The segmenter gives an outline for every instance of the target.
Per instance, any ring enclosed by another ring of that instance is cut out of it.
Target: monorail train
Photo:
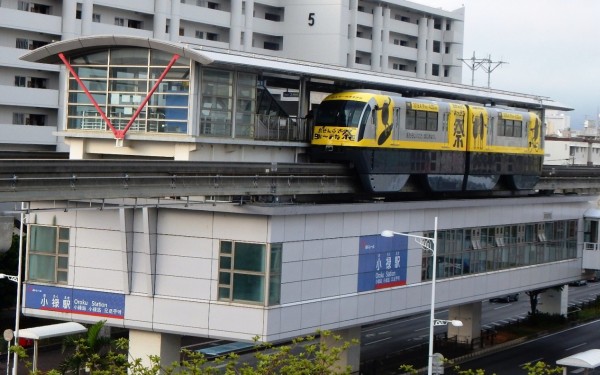
[[[512,190],[532,189],[538,181],[543,165],[543,139],[541,118],[535,113],[511,108],[491,107],[441,99],[409,98],[396,94],[363,90],[356,90],[332,94],[325,98],[315,113],[310,153],[312,160],[317,161],[351,163],[357,171],[366,190],[375,193],[401,192],[410,177],[423,188],[433,192],[484,191],[496,189],[497,185]]]

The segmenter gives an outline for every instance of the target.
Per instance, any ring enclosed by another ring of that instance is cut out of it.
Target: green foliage
[[[342,338],[328,331],[316,332],[321,337],[309,336],[294,339],[290,345],[274,346],[270,344],[256,344],[254,354],[255,364],[239,363],[240,357],[236,354],[232,354],[208,361],[203,354],[186,350],[182,352],[184,359],[167,366],[162,366],[159,356],[150,356],[147,361],[137,358],[128,358],[128,340],[123,338],[112,340],[99,334],[106,321],[101,321],[89,327],[86,336],[73,336],[65,339],[62,349],[70,352],[58,369],[54,369],[45,373],[39,371],[32,375],[57,375],[86,373],[92,375],[254,375],[321,375],[350,374],[352,369],[348,366],[340,367],[337,363],[343,353],[352,346],[358,344],[357,340],[343,342]],[[26,350],[18,345],[10,349],[16,351],[21,359],[27,360]],[[30,369],[30,363],[26,363]]]
[[[562,374],[563,370],[561,366],[552,366],[541,361],[539,361],[533,364],[531,363],[526,363],[523,367],[527,372],[528,375],[545,375],[558,374]]]

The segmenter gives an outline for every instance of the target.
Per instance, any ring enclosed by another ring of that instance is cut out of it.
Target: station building
[[[240,0],[161,0],[149,1],[81,0],[40,0],[30,1],[4,0],[0,5],[0,106],[0,132],[5,135],[0,142],[4,150],[39,151],[66,151],[70,149],[56,133],[62,126],[65,93],[68,87],[63,87],[65,70],[58,65],[34,64],[18,59],[26,52],[54,42],[95,35],[124,35],[179,43],[193,47],[242,52],[304,61],[385,73],[398,76],[422,78],[442,82],[460,83],[463,40],[464,8],[451,12],[419,5],[405,0],[383,1],[347,0],[302,2],[283,0],[268,1]]]
[[[542,310],[566,314],[566,287],[561,291],[552,288],[582,278],[585,244],[597,241],[598,219],[583,217],[597,198],[589,196],[536,196],[459,200],[327,203],[242,202],[221,197],[151,197],[147,199],[89,200],[54,199],[50,197],[24,204],[28,235],[23,312],[28,315],[88,323],[107,318],[107,325],[129,328],[132,356],[140,358],[157,353],[166,364],[178,359],[182,334],[249,342],[256,335],[263,341],[280,341],[328,328],[351,338],[358,337],[362,325],[429,311],[431,298],[432,254],[405,236],[382,238],[381,231],[389,230],[432,238],[437,230],[437,308],[449,308],[449,318],[463,321],[464,327],[448,327],[449,334],[467,342],[480,336],[481,301],[502,294],[547,289]],[[60,66],[64,72],[61,126],[57,134],[64,139],[72,159],[131,158],[239,162],[305,162],[310,129],[305,115],[322,94],[350,87],[357,87],[513,106],[531,110],[566,109],[562,104],[538,96],[483,90],[378,72],[365,73],[358,69],[189,47],[184,44],[146,38],[113,35],[75,38],[43,46],[21,57],[27,63]],[[297,115],[290,115],[269,89],[292,92]],[[357,369],[359,356],[352,352],[345,359]]]

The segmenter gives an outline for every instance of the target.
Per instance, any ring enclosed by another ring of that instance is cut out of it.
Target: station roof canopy
[[[600,349],[592,349],[587,351],[581,352],[568,357],[562,358],[555,363],[558,365],[593,369],[600,366]]]
[[[205,65],[242,67],[266,74],[284,74],[288,76],[305,77],[311,80],[323,80],[346,87],[353,85],[368,88],[400,93],[412,93],[413,95],[439,97],[455,100],[470,101],[483,104],[491,104],[513,106],[531,109],[542,109],[571,110],[574,109],[546,97],[437,81],[409,77],[392,74],[290,59],[200,46],[190,46],[185,44],[140,37],[111,35],[74,38],[45,45],[20,57],[24,61],[55,64],[60,64],[59,52],[66,55],[79,54],[104,48],[129,46],[150,48],[178,54]]]
[[[18,335],[22,338],[30,339],[34,340],[38,340],[60,336],[64,336],[76,334],[85,332],[88,330],[82,324],[74,322],[67,322],[63,323],[41,326],[19,330]]]

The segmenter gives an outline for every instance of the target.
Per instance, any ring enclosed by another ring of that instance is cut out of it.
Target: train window
[[[409,130],[436,131],[437,131],[438,127],[438,112],[428,111],[418,111],[407,109],[406,114],[406,129]]]
[[[319,106],[319,110],[317,114],[316,124],[320,126],[332,126],[357,127],[360,123],[365,103],[355,101],[335,100],[325,101]]]

